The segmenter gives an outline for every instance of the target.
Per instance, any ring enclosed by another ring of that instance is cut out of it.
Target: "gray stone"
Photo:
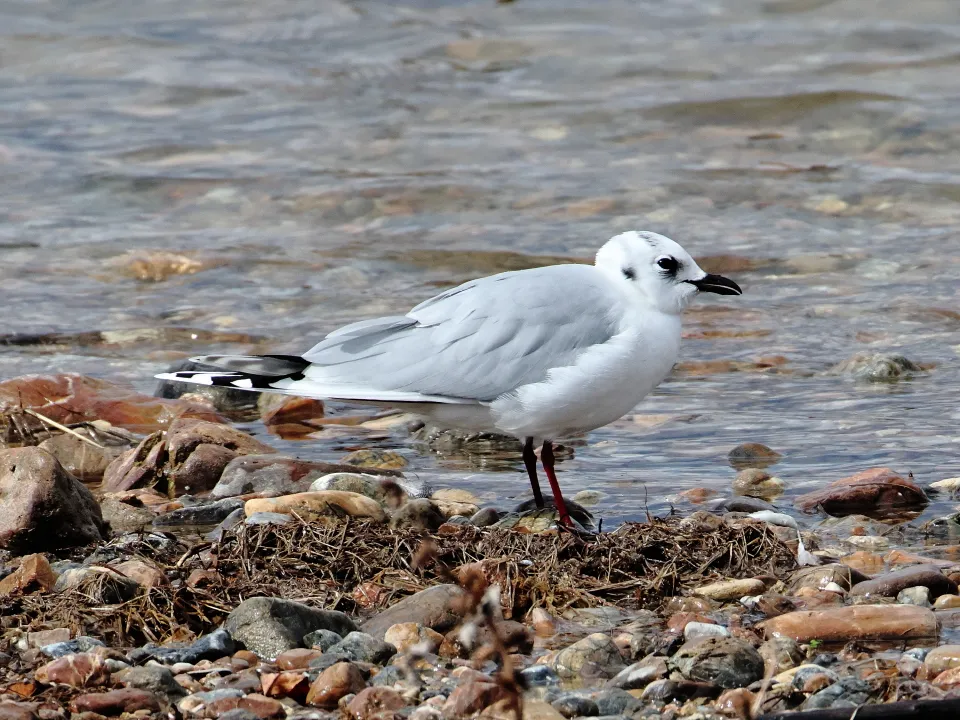
[[[214,632],[199,638],[189,645],[179,646],[166,646],[146,647],[140,650],[149,654],[148,656],[162,663],[170,665],[178,663],[187,663],[192,665],[204,659],[213,660],[233,654],[236,648],[235,643],[227,630],[220,628]],[[131,653],[131,658],[138,662],[142,662],[142,658],[136,657]]]
[[[304,635],[319,629],[327,629],[342,635],[357,630],[354,622],[342,612],[318,609],[296,602],[276,598],[256,597],[242,602],[227,618],[224,627],[232,637],[261,658],[272,659],[283,651],[302,646]]]
[[[492,525],[499,521],[503,514],[498,510],[489,506],[488,508],[482,508],[469,519],[470,524],[479,527],[487,527]]]
[[[812,677],[824,677],[828,679],[830,684],[836,683],[839,679],[838,675],[834,670],[818,665],[806,665],[797,669],[793,676],[792,685],[794,689],[801,690]]]
[[[289,514],[266,511],[262,511],[253,513],[245,519],[244,523],[249,526],[260,525],[285,525],[293,522],[293,518]]]
[[[870,698],[872,690],[868,683],[854,676],[845,676],[835,683],[810,696],[801,706],[803,710],[834,708],[856,708],[866,703]]]
[[[189,695],[183,698],[177,703],[177,707],[183,715],[194,715],[196,711],[219,700],[230,698],[239,698],[245,696],[241,690],[232,688],[221,688],[213,690],[200,692]]]
[[[594,678],[612,678],[623,668],[622,658],[616,645],[608,635],[601,633],[594,633],[560,651],[555,659],[555,669],[561,678],[589,677]]]
[[[902,355],[873,353],[859,353],[830,368],[827,374],[845,375],[859,381],[876,382],[892,382],[909,377],[913,374],[923,370],[920,366]]]
[[[222,500],[182,508],[166,513],[155,518],[152,523],[154,527],[173,527],[197,525],[209,525],[221,522],[237,510],[243,508],[244,501],[238,498],[227,498]]]
[[[383,664],[398,651],[396,647],[377,638],[362,632],[350,632],[338,643],[330,647],[326,652],[334,655],[338,655],[352,661],[368,662],[374,664]]]
[[[314,462],[270,454],[264,455],[251,455],[235,457],[224,469],[218,482],[211,492],[213,498],[233,497],[255,493],[262,497],[268,497],[309,491],[314,481],[328,474],[344,472],[356,473],[358,468],[349,465]],[[364,468],[364,473],[370,475],[399,477],[400,472],[370,468]]]
[[[150,525],[157,516],[155,512],[143,506],[136,506],[119,500],[114,497],[106,497],[101,502],[102,517],[114,532],[123,532],[138,531]]]
[[[98,639],[87,636],[79,636],[74,639],[42,646],[39,651],[51,658],[58,658],[70,654],[88,652],[98,647],[105,647],[104,643]]]
[[[319,629],[309,633],[303,637],[303,643],[305,647],[317,649],[321,650],[325,652],[338,643],[342,641],[342,636],[332,631],[324,629]]]
[[[787,637],[774,637],[761,644],[758,651],[764,661],[766,673],[773,676],[796,666],[803,662],[805,656],[799,645],[794,639]]]
[[[932,607],[930,591],[928,587],[922,586],[914,586],[916,587],[907,588],[899,592],[896,599],[898,603],[913,605],[924,607]]]
[[[578,693],[572,693],[568,692],[560,695],[551,701],[551,705],[562,715],[567,718],[587,716],[595,716],[599,714],[599,710],[596,702],[589,698]]]
[[[455,601],[462,596],[462,591],[457,585],[447,584],[430,587],[402,600],[394,605],[380,612],[362,625],[362,631],[377,638],[382,639],[387,629],[397,623],[414,622],[439,632],[444,632],[453,628],[463,617],[454,608]]]
[[[593,698],[596,702],[599,715],[632,715],[642,708],[642,703],[627,691],[619,688],[608,688],[594,694]]]
[[[212,542],[220,542],[228,531],[244,522],[245,518],[244,509],[241,507],[232,512],[225,518],[212,530],[205,535],[205,540]],[[284,516],[289,522],[289,516]]]
[[[560,678],[552,668],[546,665],[534,665],[520,671],[520,675],[526,687],[548,687],[559,686],[561,682]]]
[[[870,579],[859,582],[850,589],[851,595],[858,595],[868,597],[895,597],[904,589],[920,586],[926,587],[931,597],[936,598],[943,594],[958,594],[958,585],[944,575],[936,565],[926,564],[912,566],[899,570],[882,574]]]
[[[685,643],[669,660],[668,667],[679,672],[683,677],[689,680],[711,683],[724,688],[734,688],[745,687],[762,678],[764,671],[764,661],[755,648],[747,642],[738,638],[729,638],[711,638]]]
[[[405,673],[401,668],[395,665],[388,665],[382,669],[370,679],[370,685],[375,686],[390,687],[405,680]]]
[[[174,698],[179,698],[187,694],[181,685],[177,683],[172,672],[169,668],[157,665],[143,665],[145,666],[130,667],[114,675],[115,679],[120,681],[124,686],[146,690]]]
[[[607,682],[607,687],[627,690],[644,688],[653,681],[661,678],[665,673],[666,669],[661,660],[661,665],[644,659],[625,668]]]
[[[394,528],[405,527],[416,528],[433,531],[440,527],[447,520],[435,503],[428,499],[412,499],[402,505],[391,513],[390,522],[390,527]]]

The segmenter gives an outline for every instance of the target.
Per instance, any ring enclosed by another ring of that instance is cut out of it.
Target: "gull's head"
[[[602,246],[596,255],[596,266],[629,292],[634,292],[651,305],[666,313],[679,314],[699,292],[709,292],[726,295],[741,295],[741,288],[734,282],[724,277],[704,272],[684,249],[674,241],[660,234],[644,231],[629,231],[614,237]]]

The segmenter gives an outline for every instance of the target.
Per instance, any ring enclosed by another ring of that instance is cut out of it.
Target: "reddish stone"
[[[35,671],[35,677],[37,681],[46,684],[62,684],[77,688],[87,687],[107,684],[110,679],[110,673],[102,656],[92,653],[78,653],[64,656],[56,659],[42,666]]]
[[[805,512],[810,512],[820,509],[829,514],[840,515],[888,510],[896,508],[919,507],[926,505],[929,501],[922,489],[911,480],[904,478],[888,468],[873,468],[833,482],[823,489],[802,495],[795,499],[795,505]]]
[[[306,700],[311,684],[309,678],[305,673],[296,671],[285,671],[280,673],[262,673],[261,678],[261,688],[264,695],[274,698],[290,698],[301,704]]]
[[[217,718],[227,712],[237,709],[247,710],[264,720],[269,720],[274,718],[281,719],[286,717],[285,706],[277,700],[265,696],[258,693],[253,693],[240,697],[223,698],[210,703],[204,707],[203,718]]]
[[[703,614],[695,612],[677,612],[670,616],[667,622],[667,629],[679,633],[683,633],[685,626],[691,622],[695,622],[711,624],[715,624],[713,620]]]
[[[44,592],[51,590],[56,582],[57,576],[44,556],[39,554],[33,554],[22,558],[19,567],[11,574],[0,580],[0,596],[5,597],[14,594],[26,594],[39,591]]]
[[[445,715],[455,717],[462,717],[474,714],[502,699],[507,696],[506,691],[496,683],[481,682],[474,680],[469,680],[465,683],[457,686],[445,702],[443,709]]]
[[[356,695],[346,707],[346,714],[356,720],[374,720],[374,718],[383,718],[391,716],[396,711],[405,707],[406,703],[400,694],[390,688],[382,687],[368,687]]]
[[[145,690],[133,688],[123,688],[101,693],[82,694],[73,700],[73,709],[78,712],[93,712],[107,716],[111,716],[134,712],[140,710],[147,710],[151,712],[159,712],[161,708],[159,700],[155,694]]]
[[[306,704],[326,708],[335,708],[342,697],[352,693],[358,693],[367,686],[357,667],[349,662],[338,662],[325,670],[318,676],[311,686],[306,699]]]
[[[0,700],[0,720],[38,720],[39,703],[28,703],[5,700]]]
[[[108,381],[75,374],[44,375],[31,375],[0,382],[0,413],[16,412],[26,408],[34,409],[50,419],[66,424],[101,419],[119,427],[140,433],[148,433],[165,426],[178,418],[200,418],[216,422],[227,422],[209,406],[183,400],[165,400],[138,393],[131,387],[116,384]]]
[[[281,653],[276,657],[275,664],[282,670],[291,670],[304,669],[309,666],[310,661],[322,655],[322,651],[316,649],[304,648],[295,648]]]

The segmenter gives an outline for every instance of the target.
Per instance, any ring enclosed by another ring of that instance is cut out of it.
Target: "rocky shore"
[[[504,718],[644,717],[753,718],[794,711],[890,717],[936,700],[932,713],[960,708],[960,564],[957,517],[914,523],[933,491],[953,492],[952,478],[927,488],[889,468],[872,468],[783,502],[784,482],[769,472],[778,454],[752,442],[731,450],[730,461],[741,469],[727,498],[696,490],[682,494],[684,513],[597,533],[587,508],[578,511],[582,532],[557,531],[553,512],[483,506],[466,490],[432,487],[404,474],[404,458],[388,451],[364,448],[325,464],[282,456],[268,443],[228,424],[240,411],[254,414],[281,436],[307,435],[330,420],[319,402],[269,397],[256,409],[202,396],[154,398],[80,375],[20,378],[0,384],[4,449],[0,449],[0,718],[99,718],[103,717],[436,719],[465,717]],[[820,514],[812,530],[801,529],[786,510]],[[385,415],[365,421],[386,426],[404,419]]]

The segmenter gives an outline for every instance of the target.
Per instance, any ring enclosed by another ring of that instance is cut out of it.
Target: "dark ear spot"
[[[633,267],[627,266],[622,268],[622,273],[625,278],[629,280],[634,280],[636,277],[636,273]]]

